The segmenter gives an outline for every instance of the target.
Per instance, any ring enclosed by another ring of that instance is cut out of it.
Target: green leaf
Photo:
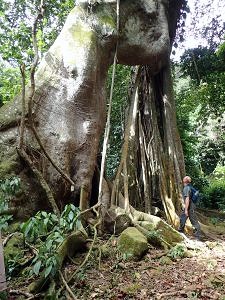
[[[37,275],[39,274],[40,269],[41,265],[41,261],[39,261],[34,265],[33,270],[34,274]]]
[[[46,244],[46,248],[49,250],[52,246],[53,240],[49,239],[51,240],[48,240]]]
[[[44,274],[45,278],[49,275],[51,271],[53,266],[51,264],[47,269],[46,267]]]
[[[74,218],[74,212],[72,211],[71,210],[68,216],[69,220],[71,220],[71,222]]]
[[[27,237],[29,232],[30,232],[31,229],[33,224],[32,225],[32,221],[30,221],[26,224],[28,225],[24,227],[25,229],[24,233],[25,237]]]
[[[54,214],[53,215],[52,213],[51,218],[54,222],[57,222],[58,221],[58,217]]]
[[[43,217],[47,218],[48,215],[47,212],[44,211],[41,213]]]
[[[44,225],[47,225],[49,220],[47,217],[45,220],[44,218]]]

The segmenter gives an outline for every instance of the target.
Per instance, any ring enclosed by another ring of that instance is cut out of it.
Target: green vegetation
[[[116,72],[114,85],[113,98],[111,118],[111,128],[109,140],[109,146],[107,154],[107,163],[106,170],[108,178],[112,178],[115,172],[120,160],[121,149],[124,135],[125,124],[126,114],[126,107],[128,107],[128,98],[129,87],[131,83],[131,67],[120,65],[116,65]],[[107,86],[108,96],[110,92],[111,83],[112,71],[112,66],[109,71],[108,78]]]
[[[202,201],[205,207],[207,207],[213,209],[218,209],[224,211],[225,211],[225,166],[218,166],[211,175],[209,179],[209,185],[204,188],[203,193],[203,197]]]
[[[7,212],[9,208],[9,203],[13,198],[17,191],[18,192],[20,188],[20,179],[17,177],[12,177],[11,179],[7,179],[3,181],[0,181],[0,213],[1,211],[2,215],[0,215],[0,231],[4,231],[7,230],[9,222],[12,220],[12,215],[7,213],[3,214],[3,212]]]
[[[59,218],[54,214],[45,212],[46,211],[39,212],[33,217],[24,222],[10,240],[5,249],[5,253],[6,271],[9,278],[17,271],[15,270],[21,271],[21,261],[24,256],[24,253],[28,251],[25,246],[24,241],[36,249],[37,252],[35,256],[30,260],[29,265],[30,266],[27,270],[29,276],[37,276],[41,272],[43,272],[45,278],[49,276],[54,276],[58,269],[58,248],[69,234],[73,231],[83,229],[80,220],[78,219],[79,209],[71,204],[65,206],[64,210]],[[1,219],[5,222],[4,226],[6,227],[7,219]],[[11,216],[10,220],[12,220]]]
[[[27,241],[37,245],[38,253],[32,261],[32,265],[31,274],[33,273],[37,275],[44,269],[44,276],[47,277],[51,273],[52,276],[56,273],[58,264],[57,257],[57,250],[59,246],[63,241],[67,234],[74,230],[79,230],[82,226],[80,220],[76,219],[79,213],[79,209],[72,204],[66,206],[59,219],[55,214],[51,213],[44,212],[38,212],[35,216],[31,218],[26,222],[21,225],[21,230],[24,236]]]
[[[0,65],[0,76],[1,80],[0,83],[0,106],[11,100],[20,92],[21,88],[21,79],[19,69],[11,67],[6,67],[3,63],[1,64]]]
[[[171,248],[168,254],[168,258],[169,257],[173,260],[175,260],[179,258],[183,258],[185,255],[186,250],[187,252],[187,247],[185,245],[181,244],[177,244],[175,247]]]
[[[33,55],[32,40],[32,30],[33,18],[30,16],[36,16],[41,2],[37,0],[35,1],[28,0],[11,1],[7,0],[0,2],[0,20],[1,24],[0,41],[0,52],[3,59],[9,62],[13,65],[19,65],[22,63],[29,65],[32,60]],[[68,14],[74,6],[74,1],[68,0],[59,1],[59,0],[54,1],[48,0],[50,1],[45,1],[44,18],[38,26],[37,38],[38,40],[38,47],[41,53],[47,52],[46,51],[56,38],[61,29]]]
[[[202,192],[202,205],[207,208],[220,209],[224,209],[225,200],[222,195],[224,190],[225,182],[225,177],[221,175],[219,182],[216,173],[220,170],[224,170],[225,162],[225,135],[224,131],[225,125],[225,85],[224,87],[225,76],[224,43],[217,47],[200,47],[185,51],[180,63],[175,65],[175,85],[178,126],[180,131],[185,157],[186,173],[192,177],[194,183]]]

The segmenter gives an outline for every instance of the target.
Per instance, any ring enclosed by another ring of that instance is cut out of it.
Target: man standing
[[[183,179],[183,186],[184,184],[183,192],[184,208],[182,213],[180,217],[180,226],[178,230],[180,232],[184,232],[185,225],[188,218],[189,218],[191,223],[194,228],[194,233],[197,239],[200,240],[201,238],[201,234],[200,225],[197,219],[196,213],[195,210],[195,205],[192,200],[192,192],[191,179],[189,176],[185,176]]]

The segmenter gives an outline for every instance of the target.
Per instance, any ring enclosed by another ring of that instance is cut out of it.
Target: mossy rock
[[[139,231],[135,228],[133,227],[129,227],[123,231],[120,236],[118,240],[118,248],[122,254],[127,256],[127,258],[139,259],[147,252],[148,248],[148,243],[146,237]]]
[[[15,233],[9,240],[4,248],[4,255],[6,262],[10,260],[15,260],[15,258],[21,259],[24,255],[24,238],[23,234],[18,232],[19,233]]]
[[[15,155],[5,160],[0,163],[0,178],[9,178],[16,175],[17,171],[20,166],[17,160],[17,156]]]
[[[175,245],[183,241],[183,238],[179,232],[178,232],[163,220],[157,217],[155,217],[154,219],[153,217],[153,222],[143,221],[140,224],[142,227],[149,231],[158,231],[159,234],[164,241],[171,245]]]

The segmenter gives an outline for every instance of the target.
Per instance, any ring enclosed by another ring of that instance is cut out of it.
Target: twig
[[[18,295],[22,295],[32,299],[31,297],[35,296],[31,294],[20,290],[9,290],[9,294]]]
[[[97,235],[97,230],[96,228],[99,224],[100,226],[100,218],[99,221],[95,224],[93,228],[94,230],[94,237],[92,241],[92,243],[86,256],[83,262],[78,268],[71,276],[67,282],[67,284],[69,283],[82,267],[84,266],[88,259],[94,247],[94,245]],[[94,210],[95,214],[96,212],[97,217],[99,216],[99,212],[95,209],[101,206],[101,204],[100,203],[96,203],[94,206],[83,211],[78,214],[74,220],[74,222],[82,215],[89,211]],[[59,289],[57,293],[57,296],[58,298],[63,289],[63,287]]]
[[[172,292],[168,292],[160,294],[157,299],[161,299],[165,297],[167,297],[164,299],[168,299],[169,296],[175,296],[181,292],[179,291],[170,291]]]
[[[89,250],[83,262],[82,263],[70,277],[68,281],[68,283],[72,280],[81,269],[86,263],[89,258],[90,255],[93,249],[93,247],[95,243],[97,236],[97,226],[100,225],[101,221],[100,218],[97,223],[93,226],[94,234],[93,241]],[[97,211],[96,212],[98,215]]]
[[[2,244],[3,244],[3,247],[6,245],[9,240],[16,232],[9,234],[4,240]]]
[[[45,294],[39,293],[35,295],[30,296],[32,297],[27,298],[27,300],[40,299],[41,296],[45,296],[43,295]]]
[[[102,251],[100,247],[99,247],[98,251],[99,249],[99,267],[98,265],[100,271],[101,267],[101,263]]]
[[[74,220],[74,223],[76,223],[77,219],[82,215],[92,210],[94,210],[96,213],[96,208],[99,208],[101,205],[101,203],[96,203],[95,205],[83,211],[82,211],[78,214],[76,216]],[[98,215],[98,212],[97,213]]]
[[[68,285],[61,271],[59,271],[59,274],[62,281],[67,291],[70,295],[72,298],[72,299],[77,300],[76,296],[74,294]]]
[[[25,240],[25,245],[31,250],[34,255],[37,255],[38,254],[38,250],[33,246],[31,245],[26,241]]]

